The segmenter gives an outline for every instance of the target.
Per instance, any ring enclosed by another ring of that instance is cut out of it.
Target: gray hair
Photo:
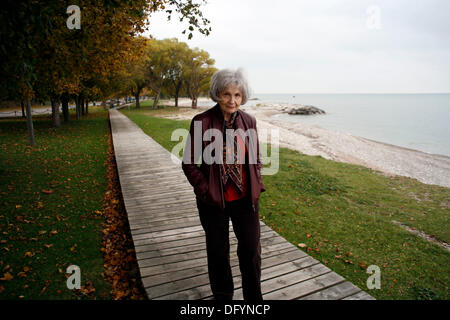
[[[212,76],[210,89],[209,93],[212,100],[216,102],[220,102],[219,94],[228,87],[233,84],[237,86],[241,90],[242,94],[242,105],[244,105],[248,100],[250,96],[250,89],[241,69],[235,71],[228,69],[223,69],[218,71]]]

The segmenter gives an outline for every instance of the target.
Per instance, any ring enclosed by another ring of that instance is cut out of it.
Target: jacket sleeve
[[[182,167],[183,171],[187,178],[189,182],[194,188],[194,192],[199,199],[205,200],[207,196],[208,188],[208,184],[206,179],[203,174],[200,170],[196,163],[198,159],[198,155],[195,154],[195,142],[194,127],[195,121],[200,121],[194,117],[191,123],[189,133],[184,151],[182,163]],[[203,151],[203,144],[201,139],[200,141],[200,145],[201,154]]]

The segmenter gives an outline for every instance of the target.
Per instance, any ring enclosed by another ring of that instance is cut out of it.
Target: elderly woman
[[[243,300],[252,301],[261,301],[262,297],[260,282],[261,272],[261,254],[259,213],[258,200],[261,192],[266,190],[261,178],[261,164],[256,129],[256,121],[254,117],[239,109],[249,99],[249,88],[246,80],[241,72],[224,69],[213,74],[209,95],[218,104],[193,118],[183,159],[182,168],[190,184],[194,187],[201,224],[205,232],[210,284],[215,300],[232,300],[234,288],[229,257],[229,219],[231,218],[234,232],[238,242],[237,252],[242,279]],[[199,156],[204,159],[198,168],[197,163]],[[210,133],[214,134],[214,140],[210,137]],[[215,144],[216,148],[211,148],[211,144]],[[215,150],[208,155],[207,151]],[[220,133],[219,139],[216,133]]]

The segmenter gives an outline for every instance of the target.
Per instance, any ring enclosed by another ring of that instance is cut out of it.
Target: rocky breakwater
[[[287,113],[291,115],[306,115],[321,114],[325,114],[325,111],[319,108],[309,105],[296,105],[294,106],[286,107],[281,110],[282,112]]]

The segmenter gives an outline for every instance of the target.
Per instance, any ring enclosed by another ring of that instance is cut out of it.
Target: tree
[[[169,80],[169,76],[170,66],[174,63],[171,61],[170,50],[170,40],[161,40],[151,39],[148,41],[147,54],[147,69],[146,73],[149,80],[149,88],[153,91],[154,95],[154,99],[153,108],[157,108],[161,92],[164,86],[166,86]]]
[[[199,48],[194,48],[191,52],[190,58],[187,64],[187,80],[188,94],[192,101],[192,108],[197,108],[197,101],[200,94],[205,91],[205,88],[209,86],[209,82],[212,76],[217,69],[213,67],[215,60],[209,57],[209,53],[203,50],[197,49]]]
[[[188,19],[190,32],[197,28],[203,34],[209,34],[210,29],[206,27],[209,21],[204,18],[200,10],[201,4],[188,0],[100,0],[78,1],[81,12],[81,29],[69,30],[66,25],[66,11],[68,5],[66,1],[48,1],[44,3],[32,0],[4,0],[0,14],[2,25],[0,32],[0,59],[2,63],[0,71],[0,96],[4,99],[15,99],[25,101],[30,144],[34,146],[34,134],[31,115],[31,98],[50,98],[55,113],[60,100],[62,103],[64,120],[68,121],[68,104],[70,95],[75,95],[78,102],[78,117],[85,97],[107,82],[109,74],[124,66],[124,62],[129,58],[133,39],[136,35],[148,29],[147,16],[152,12],[164,10],[166,5],[173,5],[181,20]],[[165,10],[170,20],[173,10]]]
[[[175,107],[178,107],[178,100],[183,84],[186,83],[186,74],[188,61],[191,56],[190,54],[191,50],[186,43],[180,42],[176,39],[169,39],[168,42],[169,47],[168,54],[170,58],[168,73],[169,87],[167,91],[170,93],[172,93],[175,99]]]

